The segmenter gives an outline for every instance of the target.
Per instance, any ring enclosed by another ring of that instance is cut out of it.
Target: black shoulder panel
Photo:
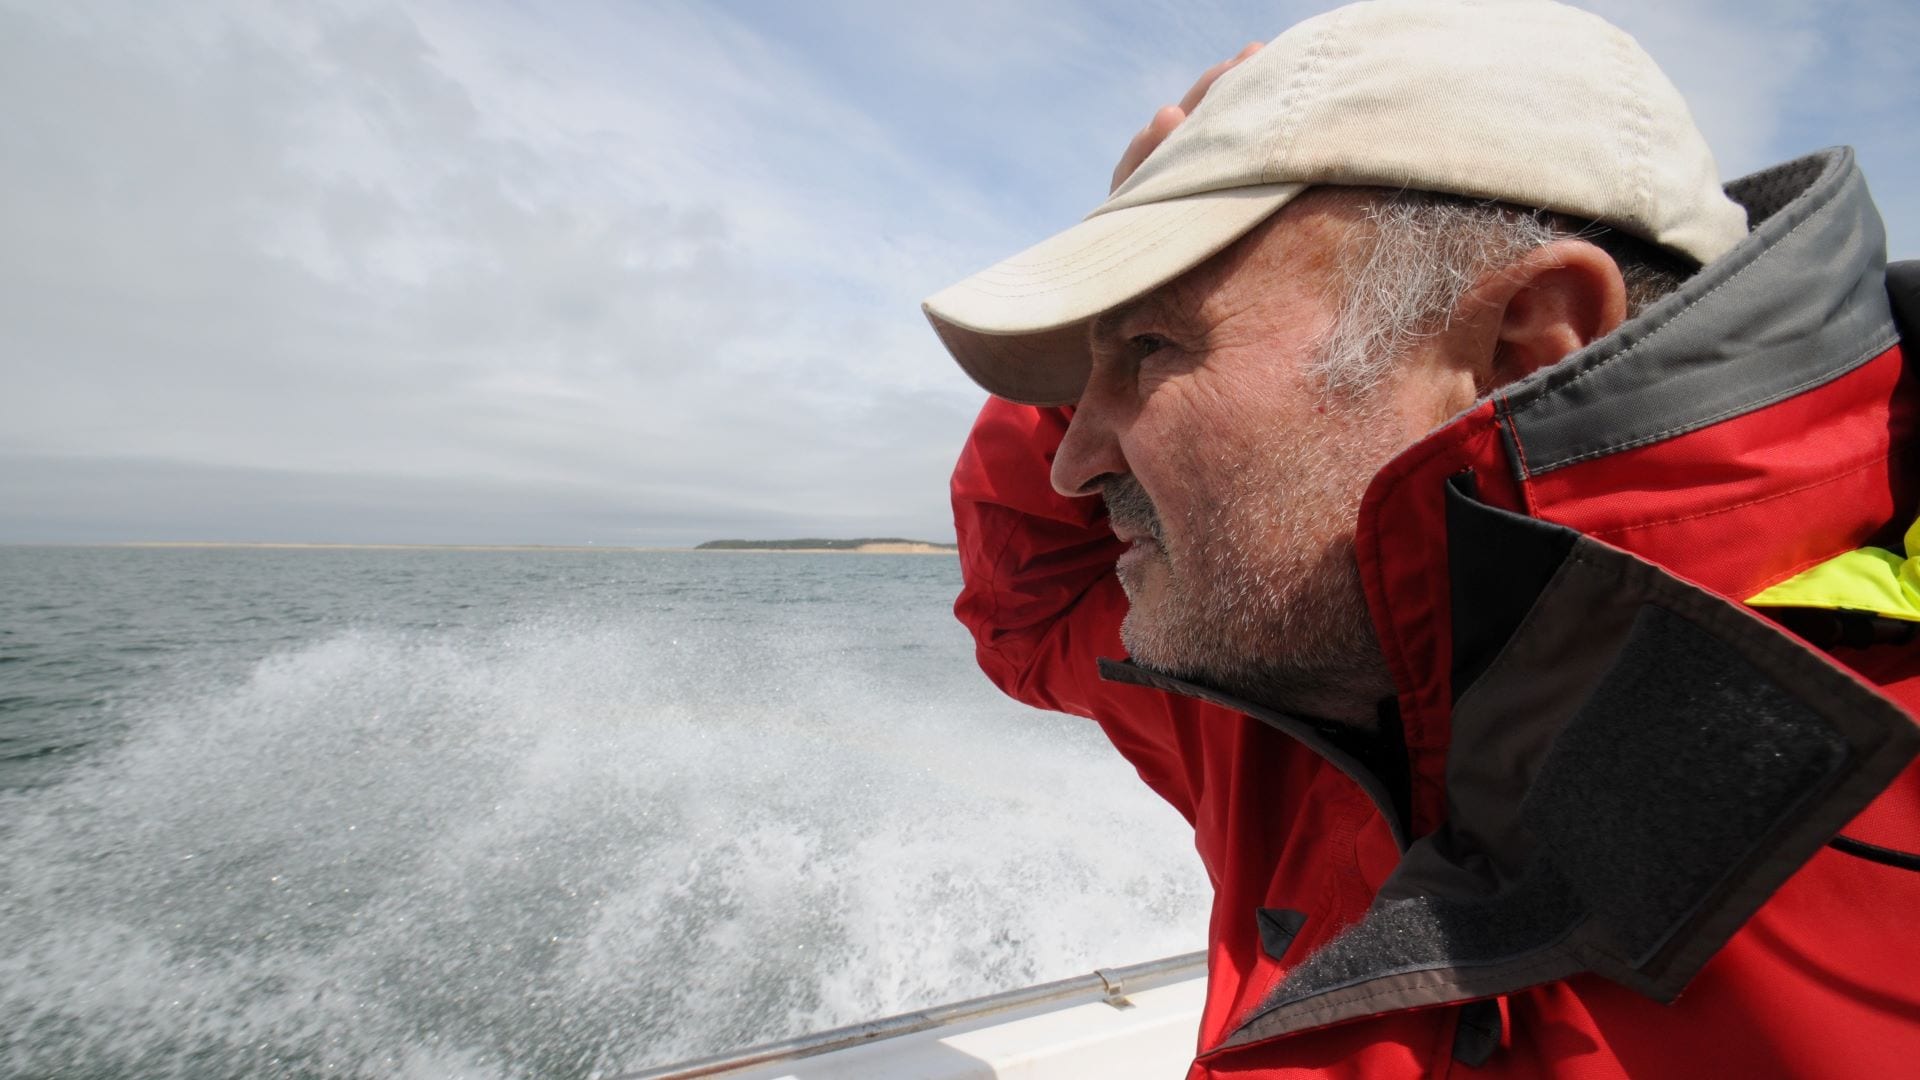
[[[1257,927],[1263,950],[1270,959],[1280,962],[1307,921],[1304,913],[1292,909],[1258,908],[1256,912]]]

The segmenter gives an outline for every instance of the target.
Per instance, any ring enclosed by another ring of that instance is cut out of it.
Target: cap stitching
[[[1119,264],[1163,246],[1193,215],[1183,215],[1178,219],[1134,237],[1135,245],[1102,254],[1099,260],[1069,264],[1067,274],[1047,277],[1044,281],[1031,283],[1040,287],[1024,289],[1008,288],[990,292],[976,285],[982,274],[960,285],[975,294],[1004,299],[1043,295],[1082,285],[1092,277]]]
[[[991,279],[998,277],[1015,277],[1009,272],[1003,271],[1002,267],[1017,267],[1030,271],[1017,277],[1020,281],[1033,277],[1032,272],[1056,268],[1072,269],[1084,266],[1095,256],[1106,257],[1107,249],[1131,240],[1141,239],[1137,231],[1122,227],[1081,247],[1076,251],[1029,263],[1015,262],[1018,256],[1011,257],[974,275],[968,280]],[[1147,227],[1143,235],[1154,238],[1169,229],[1186,223],[1203,209],[1200,204],[1188,204],[1160,224]]]
[[[1266,151],[1267,161],[1261,172],[1263,183],[1290,182],[1298,178],[1278,176],[1282,161],[1290,161],[1293,144],[1303,122],[1304,109],[1300,102],[1307,96],[1309,81],[1315,81],[1323,62],[1323,49],[1334,23],[1345,19],[1348,11],[1341,9],[1328,15],[1304,47],[1302,61],[1294,70],[1284,92],[1286,115],[1276,129]]]
[[[1011,256],[976,274],[975,278],[1007,277],[1011,276],[1023,279],[1035,272],[1061,267],[1072,267],[1084,264],[1091,254],[1113,246],[1128,239],[1136,230],[1121,226],[1070,252],[1028,262],[1019,262],[1019,254]],[[1164,223],[1148,227],[1154,236],[1165,227]],[[1020,269],[1028,273],[1015,275],[1002,270],[1009,267]],[[1190,217],[1193,207],[1180,207]],[[1057,239],[1061,234],[1057,234],[1044,243]],[[1187,220],[1185,215],[1178,220]]]
[[[1241,200],[1214,197],[1278,186],[1261,182],[1201,189],[1119,208],[1113,214],[1151,206],[1178,207],[1193,216],[1217,203],[1236,202]],[[992,276],[1003,267],[1017,267],[1030,272],[1083,261],[1088,253],[1109,245],[1131,234],[1132,227],[1121,226],[1075,252],[1029,261],[1019,261],[1026,252],[1016,253],[975,274],[975,278]],[[1032,246],[1039,247],[1104,215],[1092,216]],[[1258,198],[1265,199],[1273,197],[1273,192],[1263,192]]]
[[[1624,101],[1627,142],[1634,156],[1627,169],[1633,184],[1633,203],[1648,232],[1657,239],[1667,231],[1665,217],[1658,214],[1653,191],[1652,142],[1653,119],[1647,108],[1643,94],[1635,89],[1636,81],[1633,71],[1636,43],[1622,31],[1608,25],[1612,39],[1614,57]]]
[[[958,286],[976,294],[1001,299],[1014,299],[1045,295],[1065,290],[1082,284],[1093,274],[1107,269],[1114,265],[1148,253],[1165,246],[1171,239],[1169,234],[1179,232],[1179,227],[1197,214],[1188,214],[1147,234],[1144,238],[1153,242],[1114,253],[1099,264],[1078,267],[1085,273],[1070,279],[1052,279],[1047,283],[1048,287],[1028,290],[988,292],[972,284],[980,275]]]

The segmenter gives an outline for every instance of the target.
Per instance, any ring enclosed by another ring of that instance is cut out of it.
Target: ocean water
[[[0,1074],[10,1077],[603,1076],[1000,989],[1201,947],[1208,895],[1184,822],[1146,790],[1088,722],[1032,711],[1001,698],[972,665],[970,640],[949,614],[958,567],[947,557],[702,553],[0,548]]]

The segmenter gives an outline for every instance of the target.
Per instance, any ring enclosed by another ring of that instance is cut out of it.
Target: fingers
[[[1110,190],[1116,190],[1182,121],[1196,108],[1217,79],[1223,74],[1259,51],[1263,43],[1251,42],[1236,55],[1211,67],[1199,77],[1178,105],[1163,106],[1142,130],[1136,134],[1127,146],[1113,172]]]
[[[1185,118],[1186,114],[1180,106],[1164,106],[1155,114],[1146,127],[1142,129],[1133,137],[1113,172],[1110,192],[1118,187]]]
[[[1262,43],[1256,41],[1248,44],[1236,55],[1213,66],[1203,73],[1183,98],[1179,106],[1183,113],[1190,114],[1199,103],[1217,79],[1226,72],[1259,51]]]
[[[1221,61],[1208,69],[1200,76],[1182,99],[1179,107],[1185,112],[1189,112],[1197,106],[1213,83],[1218,77],[1231,67],[1233,61],[1230,59]]]

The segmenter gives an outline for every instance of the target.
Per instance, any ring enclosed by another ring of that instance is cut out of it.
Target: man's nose
[[[1062,495],[1074,497],[1096,494],[1108,477],[1129,472],[1114,431],[1112,410],[1096,396],[1096,381],[1090,381],[1070,420],[1068,428],[1053,459],[1050,476],[1053,487]]]

